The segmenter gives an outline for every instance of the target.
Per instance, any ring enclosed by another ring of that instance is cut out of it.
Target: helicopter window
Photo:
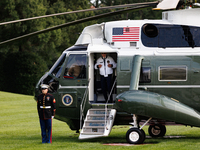
[[[86,77],[86,54],[72,54],[70,55],[69,56],[68,61],[65,69],[64,78],[67,79],[85,79]]]
[[[140,74],[140,78],[139,82],[142,83],[150,83],[151,81],[151,67],[142,67],[141,70]]]
[[[159,73],[158,78],[159,76],[159,81],[186,81],[187,79],[187,67],[185,66],[160,66],[159,69]]]
[[[164,48],[171,47],[200,47],[200,35],[199,37],[200,31],[200,27],[196,27],[179,25],[172,25],[154,24],[155,25],[149,24],[145,24],[143,27],[143,32],[141,33],[141,37],[143,45],[149,47],[160,47]]]
[[[66,54],[62,54],[64,55],[61,55],[59,59],[56,61],[55,65],[51,68],[50,73],[58,78],[60,77],[63,66],[64,61],[66,57]]]
[[[187,40],[190,46],[193,47],[199,47],[200,45],[200,36],[199,38],[200,32],[200,28],[194,27],[189,28],[188,26],[184,26],[182,27],[187,29],[185,29],[186,31],[185,35],[186,34],[188,34],[187,38],[184,40]]]
[[[180,43],[181,43],[181,46],[183,44],[181,40],[182,40],[181,34],[182,36],[181,30],[178,30],[181,28],[163,28],[159,29],[159,34],[160,32],[158,42],[158,47],[177,47],[177,44],[177,43]],[[177,42],[173,42],[176,41],[178,42],[176,43]]]

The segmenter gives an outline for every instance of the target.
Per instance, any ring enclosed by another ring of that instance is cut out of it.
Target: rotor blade
[[[111,6],[98,8],[90,9],[80,10],[76,11],[66,12],[54,14],[41,16],[29,18],[23,19],[12,21],[0,23],[0,25],[4,25],[14,23],[26,21],[37,19],[45,18],[50,17],[56,16],[69,14],[82,12],[93,11],[101,10],[106,9],[113,9],[120,8],[131,7],[135,6],[144,5],[154,4],[156,2],[148,2],[144,3],[140,3],[130,4],[121,5]]]
[[[150,7],[155,7],[155,6],[157,3],[158,2],[154,3],[148,5],[140,6],[132,8],[130,8],[126,9],[113,12],[106,13],[99,15],[94,16],[85,18],[63,24],[49,28],[42,30],[38,31],[28,34],[18,37],[5,41],[1,42],[0,45],[2,45],[10,43],[10,42],[25,38],[33,36],[39,34],[47,32],[61,28],[69,26],[76,24],[85,22],[101,18],[106,17],[108,17],[119,14],[123,14],[123,13],[131,11],[140,9]]]
[[[164,0],[158,4],[156,9],[155,7],[153,10],[160,10],[175,9],[177,7],[178,3],[180,0]]]

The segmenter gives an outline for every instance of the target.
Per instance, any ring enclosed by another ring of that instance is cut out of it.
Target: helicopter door
[[[70,52],[66,57],[66,61],[63,68],[60,79],[58,92],[59,94],[59,99],[61,99],[61,101],[59,101],[59,107],[62,108],[74,108],[79,107],[80,104],[85,92],[87,88],[88,82],[87,67],[87,54],[85,53],[74,53]],[[74,116],[70,116],[74,118],[79,117],[79,111],[78,113],[77,109],[72,109],[70,113],[72,115],[76,115]]]
[[[101,76],[99,71],[100,70],[94,67],[95,65],[96,64],[98,59],[102,57],[101,53],[94,53],[93,56],[93,60],[94,64],[93,68],[94,72],[93,78],[94,76],[94,96],[93,101],[94,99],[93,103],[105,103],[108,101],[104,99],[103,91],[101,83],[102,83],[101,80]],[[107,85],[106,83],[104,87],[107,92],[107,96],[108,98],[111,97],[110,99],[111,103],[112,103],[116,96],[116,67],[113,68],[113,73],[111,75],[110,88],[110,92],[108,92],[109,90],[107,89]],[[111,57],[116,64],[117,64],[117,54],[116,52],[112,52],[110,53],[106,53],[107,56]],[[111,63],[110,62],[109,59],[106,63],[107,64]],[[100,62],[100,63],[104,63],[102,62],[104,61]],[[107,80],[104,81],[107,82]],[[91,74],[91,71],[90,72]]]

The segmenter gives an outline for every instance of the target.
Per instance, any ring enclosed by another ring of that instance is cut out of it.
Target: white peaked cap
[[[41,84],[40,87],[46,89],[50,88],[49,87],[49,85],[43,84]]]

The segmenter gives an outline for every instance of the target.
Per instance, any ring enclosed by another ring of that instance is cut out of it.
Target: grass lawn
[[[200,146],[200,128],[194,128],[182,126],[167,126],[166,138],[160,138],[154,139],[147,137],[143,145],[122,146],[118,146],[102,145],[108,143],[127,143],[125,139],[125,135],[130,126],[114,126],[111,133],[108,137],[80,141],[78,138],[79,135],[69,129],[66,123],[53,119],[53,144],[42,144],[40,130],[39,121],[36,108],[36,103],[32,96],[23,95],[4,92],[0,92],[0,150],[9,149],[14,149],[12,150],[21,149],[46,149],[50,150],[61,149],[70,149],[83,150],[94,149],[98,150],[105,149],[118,149],[116,150],[131,149],[138,150],[144,149],[159,150],[157,149],[167,150],[165,149],[172,150],[189,150],[198,149]],[[147,136],[148,136],[148,126],[145,126],[144,129]],[[176,138],[177,134],[181,138]],[[171,138],[168,136],[174,136]]]

